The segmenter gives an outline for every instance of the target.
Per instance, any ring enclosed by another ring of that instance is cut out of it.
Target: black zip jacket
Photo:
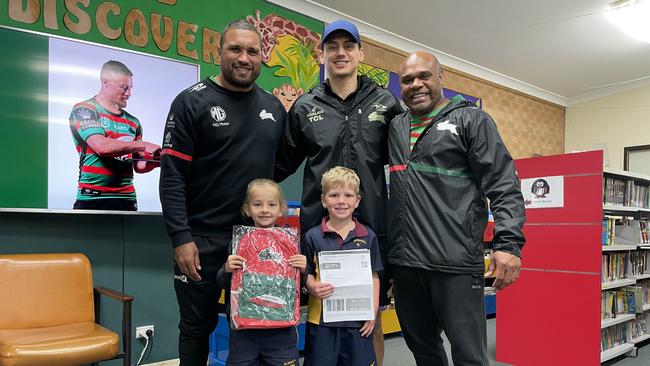
[[[450,103],[439,113],[418,139],[411,153],[409,153],[411,115],[407,112],[396,117],[390,124],[389,139],[390,179],[388,262],[393,265],[452,273],[472,274],[484,272],[483,246],[483,235],[487,220],[486,196],[489,200],[495,223],[494,249],[510,253],[520,257],[525,240],[522,230],[525,219],[524,203],[514,163],[497,130],[496,125],[489,115],[465,100]]]
[[[234,92],[221,87],[208,78],[180,93],[172,103],[164,132],[163,151],[161,159],[160,196],[166,226],[174,247],[192,241],[192,234],[206,236],[224,232],[231,232],[233,226],[243,224],[241,209],[248,183],[255,178],[269,178],[273,176],[275,152],[286,122],[286,112],[277,98],[255,85],[251,92]]]
[[[402,112],[399,102],[389,91],[376,85],[372,80],[362,75],[359,79],[359,84],[352,103],[344,102],[333,93],[327,83],[323,83],[298,99],[289,112],[288,124],[278,150],[274,179],[281,181],[295,172],[302,162],[306,158],[304,171],[300,218],[301,231],[303,235],[311,228],[320,224],[321,220],[327,213],[322,206],[320,181],[324,172],[337,165],[354,169],[360,179],[361,203],[355,214],[359,221],[367,225],[380,236],[386,234],[386,187],[384,166],[387,162],[387,140],[388,122],[397,114]]]

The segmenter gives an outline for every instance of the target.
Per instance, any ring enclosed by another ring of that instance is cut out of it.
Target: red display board
[[[536,365],[596,365],[600,363],[600,308],[601,286],[600,277],[603,163],[602,150],[525,159],[520,159],[515,162],[520,179],[562,176],[564,183],[564,206],[555,208],[526,208],[527,221],[524,228],[527,241],[522,253],[522,271],[519,280],[509,288],[497,294],[498,303],[496,357],[498,361],[519,366]]]

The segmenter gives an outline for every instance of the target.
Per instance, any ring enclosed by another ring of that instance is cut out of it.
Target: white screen
[[[171,102],[179,92],[198,81],[198,66],[94,45],[54,38],[49,39],[49,59],[48,63],[49,77],[48,106],[48,209],[71,209],[76,198],[79,158],[75,148],[68,120],[71,109],[76,103],[90,98],[96,95],[100,88],[100,71],[103,64],[110,59],[124,63],[133,73],[133,90],[125,110],[139,119],[143,129],[143,140],[161,145],[164,126]],[[161,211],[158,192],[159,167],[144,175],[135,173],[135,184],[139,211]]]

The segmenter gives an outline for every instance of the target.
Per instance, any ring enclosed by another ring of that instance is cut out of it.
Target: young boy
[[[332,284],[320,282],[318,267],[318,252],[358,249],[368,249],[370,252],[373,283],[373,314],[377,313],[379,297],[379,280],[377,272],[383,270],[376,236],[374,232],[357,221],[353,215],[361,200],[359,192],[360,181],[356,173],[351,169],[337,166],[325,172],[321,180],[322,192],[321,199],[323,207],[327,209],[329,215],[323,219],[320,225],[312,228],[306,233],[303,245],[303,252],[307,258],[307,279],[306,286],[310,293],[306,331],[305,366],[367,366],[376,365],[372,336],[375,320],[361,321],[348,321],[324,323],[322,318],[323,300],[331,296],[335,290]]]

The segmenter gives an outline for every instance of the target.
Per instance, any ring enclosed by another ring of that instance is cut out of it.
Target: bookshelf
[[[604,329],[611,326],[629,321],[635,318],[635,314],[623,314],[615,318],[613,318],[601,320],[601,329]]]
[[[622,279],[605,282],[601,282],[601,289],[603,290],[619,288],[635,284],[636,283],[636,279],[631,278],[633,279]]]
[[[561,177],[564,191],[562,207],[532,208],[527,201],[527,220],[524,230],[528,241],[523,251],[522,271],[517,283],[496,295],[500,313],[497,319],[497,361],[519,365],[577,364],[595,365],[622,355],[636,355],[637,344],[650,338],[650,332],[646,324],[650,310],[650,244],[647,237],[647,225],[650,214],[648,195],[650,176],[611,169],[603,168],[602,150],[534,158],[518,159],[515,163],[520,179]],[[608,303],[604,299],[611,299],[611,304],[618,303],[613,313],[602,312]]]
[[[601,363],[630,352],[633,352],[635,347],[633,344],[626,344],[628,343],[609,349],[601,353],[600,363]]]

